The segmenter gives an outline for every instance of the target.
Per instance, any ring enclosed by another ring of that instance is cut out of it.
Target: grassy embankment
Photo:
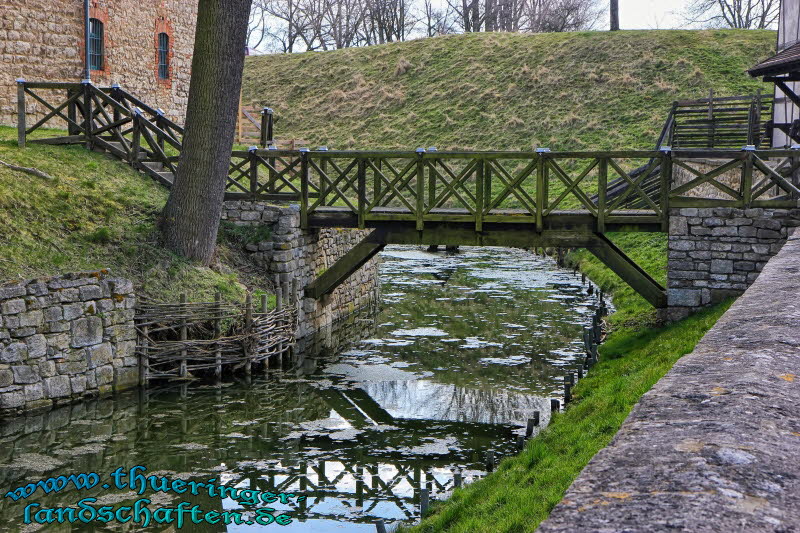
[[[227,300],[241,300],[246,286],[268,288],[268,282],[257,277],[241,250],[243,244],[259,237],[247,231],[226,226],[221,230],[218,257],[212,268],[201,267],[186,261],[160,247],[156,223],[167,197],[167,191],[148,177],[133,170],[126,164],[105,155],[88,151],[83,146],[51,146],[30,144],[24,149],[17,148],[15,128],[0,127],[0,160],[25,167],[35,167],[54,178],[49,181],[0,166],[0,280],[23,279],[69,272],[107,268],[115,275],[128,277],[136,283],[141,293],[160,299],[176,301],[179,293],[184,292],[194,301],[210,298],[219,290]]]
[[[276,108],[279,138],[299,138],[341,149],[377,148],[406,149],[434,145],[441,149],[529,149],[545,145],[553,149],[651,149],[673,100],[704,97],[712,87],[717,95],[748,94],[760,86],[744,70],[773,52],[774,33],[765,31],[639,31],[633,32],[528,35],[500,34],[455,36],[345,51],[247,58],[244,86],[244,100]],[[682,355],[687,354],[729,305],[723,304],[665,328],[655,328],[652,308],[586,251],[578,251],[569,256],[599,285],[613,294],[617,312],[608,319],[613,331],[600,351],[601,361],[574,390],[575,401],[517,456],[504,461],[495,474],[457,491],[449,501],[434,505],[426,519],[413,531],[510,532],[535,530],[592,456],[609,442],[635,403]],[[618,234],[610,237],[661,283],[666,280],[666,238],[660,234]]]

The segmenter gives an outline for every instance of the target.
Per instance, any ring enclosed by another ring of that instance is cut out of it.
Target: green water
[[[227,486],[304,495],[305,501],[270,506],[293,517],[290,525],[204,524],[184,526],[184,531],[254,531],[269,527],[285,531],[374,531],[377,519],[391,523],[417,520],[422,489],[433,499],[447,497],[457,479],[466,484],[486,474],[491,462],[516,452],[516,437],[537,410],[543,426],[548,422],[550,398],[561,398],[564,372],[578,368],[582,355],[581,330],[590,320],[596,301],[572,272],[555,268],[552,262],[517,249],[462,248],[460,254],[428,253],[413,247],[391,247],[382,253],[380,312],[360,314],[301,346],[301,352],[267,375],[223,385],[174,384],[65,407],[45,413],[0,422],[0,478],[4,491],[50,476],[95,471],[103,479],[97,487],[43,495],[39,492],[22,501],[0,500],[1,531],[141,530],[131,523],[23,525],[24,507],[34,501],[44,508],[74,506],[80,498],[98,497],[96,505],[126,506],[142,496],[151,500],[150,507],[173,507],[185,499],[205,510],[241,510],[252,520],[256,510],[228,497],[147,492],[140,496],[128,490],[103,489],[114,469],[142,465],[152,474],[173,479],[209,481]],[[174,530],[174,526],[152,525],[150,531]]]

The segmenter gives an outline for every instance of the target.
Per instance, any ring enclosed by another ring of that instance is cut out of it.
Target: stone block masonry
[[[21,411],[49,407],[91,395],[99,395],[138,384],[139,363],[135,355],[136,331],[134,326],[135,300],[133,285],[129,280],[111,277],[106,270],[0,284],[0,417]]]
[[[676,320],[686,316],[698,308],[719,302],[729,297],[739,296],[753,283],[769,259],[780,250],[791,228],[800,226],[800,209],[741,209],[716,207],[672,209],[670,215],[667,287],[668,307],[664,312],[666,320]]]
[[[706,532],[795,532],[800,528],[800,418],[797,407],[800,403],[800,230],[794,230],[794,234],[764,268],[760,276],[720,319],[689,355],[684,356],[636,405],[610,444],[592,459],[539,529],[541,533],[592,532],[652,532],[675,531]]]
[[[296,297],[300,300],[297,337],[301,338],[320,330],[356,311],[374,303],[379,296],[378,257],[369,261],[330,294],[319,301],[301,296],[303,288],[330,267],[368,234],[368,230],[336,229],[329,228],[304,230],[300,229],[300,215],[298,207],[280,207],[258,202],[240,201],[227,201],[223,211],[222,220],[241,226],[266,226],[270,228],[270,237],[258,243],[247,244],[247,249],[261,266],[282,283],[293,284],[297,291]]]

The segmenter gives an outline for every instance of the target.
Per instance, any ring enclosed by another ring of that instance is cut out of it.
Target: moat
[[[517,439],[536,410],[540,412],[542,428],[549,420],[550,398],[562,398],[564,372],[576,371],[583,359],[582,327],[590,322],[597,300],[575,274],[527,251],[497,248],[463,248],[457,253],[429,253],[419,248],[393,246],[381,253],[381,301],[379,311],[358,313],[270,374],[222,385],[174,384],[63,407],[47,413],[0,421],[0,479],[5,490],[54,475],[93,471],[105,476],[119,467],[146,466],[148,473],[187,480],[215,478],[222,485],[307,495],[298,506],[273,505],[295,519],[281,531],[374,531],[377,519],[389,524],[417,519],[423,489],[434,499],[445,498],[456,483],[468,483],[485,475],[503,456],[517,453]],[[98,497],[98,504],[123,505],[135,499],[134,493],[91,489],[30,498],[48,507],[71,506],[86,496]],[[35,531],[38,526],[22,524],[24,503],[0,500],[0,510],[9,531]],[[192,498],[205,509],[249,511],[233,499]],[[187,531],[255,531],[263,525],[185,525]],[[152,506],[173,506],[186,498],[162,494],[151,496]],[[71,526],[51,524],[45,531],[69,531]],[[135,530],[111,522],[107,530]]]

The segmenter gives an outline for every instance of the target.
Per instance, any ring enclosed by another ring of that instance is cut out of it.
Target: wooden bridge
[[[258,149],[233,151],[226,186],[227,200],[288,201],[299,203],[303,229],[330,227],[370,229],[364,240],[304,289],[307,297],[322,298],[388,244],[513,246],[518,247],[586,247],[656,308],[666,306],[666,290],[608,239],[607,232],[668,232],[670,208],[699,207],[796,207],[800,193],[795,176],[800,164],[800,149],[774,150],[748,145],[738,149],[702,148],[674,149],[664,145],[665,139],[679,146],[696,146],[703,126],[711,132],[704,138],[709,146],[715,145],[715,135],[726,119],[713,115],[713,99],[704,103],[710,110],[683,135],[677,118],[682,108],[674,107],[656,150],[556,152],[544,148],[528,152],[443,152],[433,148],[410,151],[355,151]],[[29,142],[54,143],[80,143],[116,156],[168,186],[174,181],[182,145],[183,128],[118,87],[99,88],[89,84],[19,82],[19,143],[24,145],[29,135],[38,132]],[[745,125],[735,130],[747,141],[760,142],[762,100],[750,102]],[[31,127],[26,127],[26,96],[45,108],[44,116]],[[39,137],[43,125],[67,126],[67,136]],[[46,98],[42,91],[66,92],[66,97]],[[725,143],[736,142],[727,133]],[[690,101],[683,108],[695,109]]]

